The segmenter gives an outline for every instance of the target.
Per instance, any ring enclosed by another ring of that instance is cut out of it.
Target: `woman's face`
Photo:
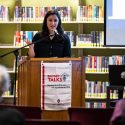
[[[50,34],[52,34],[56,29],[58,25],[59,21],[58,17],[55,15],[50,15],[47,19],[47,26]]]

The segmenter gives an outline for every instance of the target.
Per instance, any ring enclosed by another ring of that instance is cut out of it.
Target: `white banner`
[[[71,87],[72,79],[72,65],[69,61],[69,63],[45,63],[41,62],[41,109],[44,110],[65,110],[70,107],[71,107],[71,99],[72,91],[71,92],[72,85]]]

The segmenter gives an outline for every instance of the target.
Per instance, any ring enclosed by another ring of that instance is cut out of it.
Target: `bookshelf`
[[[90,47],[92,46],[86,47],[87,46],[81,47],[80,45],[79,49],[83,48],[82,51],[84,57],[91,55],[92,56],[106,56],[108,57],[114,55],[120,55],[120,56],[124,55],[124,52],[125,48],[123,47],[102,47],[94,46]],[[104,31],[104,22],[100,22],[96,23],[92,22],[92,23],[89,21],[85,23],[83,20],[83,23],[80,24],[80,32],[83,33],[87,34],[91,32],[89,31]],[[96,72],[91,71],[87,72],[86,70],[86,80],[91,81],[97,82],[99,81],[104,82],[108,82],[108,72],[102,72],[94,71]],[[94,105],[97,109],[98,105],[100,108],[101,104],[104,109],[106,106],[105,102],[106,103],[107,102],[106,95],[105,98],[94,97],[90,96],[91,97],[86,98],[86,102],[90,104],[85,104],[87,105],[86,106],[88,105],[88,107],[94,107]],[[104,1],[102,0],[82,0],[81,3],[81,5],[88,5],[92,4],[92,5],[96,4],[94,5],[99,5],[104,6]],[[113,95],[112,92],[111,95]],[[75,47],[74,49],[76,49]],[[95,101],[95,105],[94,103]]]

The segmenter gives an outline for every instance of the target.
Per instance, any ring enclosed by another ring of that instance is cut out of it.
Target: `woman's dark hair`
[[[47,25],[47,18],[52,15],[56,15],[58,18],[59,22],[58,23],[57,30],[60,35],[63,35],[64,32],[62,27],[61,26],[61,19],[59,14],[57,10],[50,10],[52,11],[48,11],[45,16],[44,19],[42,27],[42,36],[47,36],[49,33]]]

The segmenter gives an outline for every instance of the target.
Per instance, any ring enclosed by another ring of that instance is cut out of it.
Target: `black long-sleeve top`
[[[39,41],[41,41],[35,44],[34,43],[34,47],[35,57],[42,57],[40,58],[49,57],[71,57],[71,46],[70,42],[69,37],[65,34],[61,36],[61,35],[56,34],[53,39],[49,39],[51,38],[49,36],[43,37],[42,38],[40,31],[38,34],[37,32],[33,38],[32,42]]]

